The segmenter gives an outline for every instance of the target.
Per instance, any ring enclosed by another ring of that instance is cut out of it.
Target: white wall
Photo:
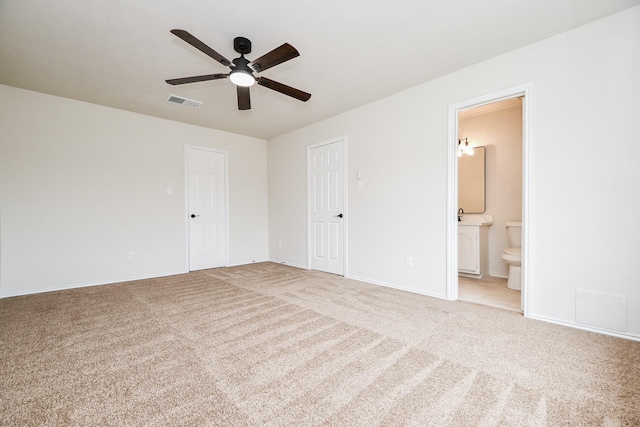
[[[636,220],[640,206],[640,168],[636,167],[639,158],[640,112],[640,6],[571,31],[456,72],[360,108],[268,141],[269,179],[269,234],[270,258],[306,266],[306,146],[343,135],[348,135],[348,276],[445,297],[446,289],[447,106],[503,89],[533,82],[532,137],[530,148],[530,228],[531,316],[575,326],[576,289],[623,295],[627,297],[627,323],[620,333],[640,338],[640,262],[640,222]],[[355,172],[361,169],[365,189],[355,189]],[[414,268],[405,268],[404,257],[413,256]],[[278,240],[283,242],[282,250],[275,247]]]
[[[468,137],[471,146],[484,146],[486,150],[486,214],[492,214],[494,220],[488,231],[489,245],[489,275],[499,277],[508,277],[508,264],[502,260],[502,254],[508,246],[506,227],[506,221],[520,221],[522,217],[522,106],[514,106],[459,120],[458,132],[461,138]]]
[[[230,265],[268,259],[267,232],[266,141],[170,121],[0,85],[0,128],[2,132],[0,146],[0,297],[71,287],[174,274],[185,272],[185,209],[184,144],[228,150],[229,188]],[[127,261],[127,251],[135,251],[135,260]],[[173,195],[167,195],[167,187],[172,187]]]

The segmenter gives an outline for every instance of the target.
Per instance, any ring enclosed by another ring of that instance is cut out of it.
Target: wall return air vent
[[[186,106],[192,108],[200,108],[200,107],[203,103],[203,102],[190,99],[174,95],[169,95],[169,96],[166,100],[167,102],[180,105]]]

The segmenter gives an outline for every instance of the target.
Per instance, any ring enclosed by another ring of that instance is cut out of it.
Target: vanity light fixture
[[[474,150],[471,146],[470,148],[468,141],[468,138],[460,139],[459,138],[458,153],[458,157],[462,157],[463,155],[472,156],[474,155]],[[463,140],[464,141],[464,145],[462,145]]]

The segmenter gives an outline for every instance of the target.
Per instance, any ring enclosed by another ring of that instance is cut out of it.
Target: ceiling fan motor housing
[[[239,71],[243,71],[251,75],[253,70],[247,65],[251,62],[242,56],[231,60],[234,65],[233,70]]]
[[[234,50],[239,53],[243,54],[247,54],[251,52],[251,41],[248,39],[244,37],[238,37],[234,38]]]

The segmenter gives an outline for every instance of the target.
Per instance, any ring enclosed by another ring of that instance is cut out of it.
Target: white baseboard
[[[623,333],[592,327],[543,316],[531,315],[528,318],[556,324],[563,326],[587,331],[595,333],[602,334],[635,341],[640,341],[640,335],[627,333]],[[446,296],[427,292],[419,291],[414,289],[401,287],[396,285],[360,277],[354,276],[348,276],[347,278],[367,283],[391,288],[427,296],[442,299],[446,299]]]
[[[346,278],[375,285],[391,288],[412,293],[442,299],[446,299],[446,295],[435,294],[433,293],[421,291],[415,289],[403,287],[388,283],[360,277],[354,276],[345,276]]]
[[[167,272],[152,276],[128,277],[118,278],[107,281],[87,283],[81,283],[65,286],[61,286],[25,292],[18,292],[0,296],[0,299],[49,292],[59,291],[87,287],[129,282],[133,281],[187,274],[187,270],[174,271]],[[540,315],[530,314],[528,318],[555,324],[563,326],[616,337],[640,342],[640,334],[624,333],[588,326]],[[446,295],[442,295],[421,291],[371,279],[354,276],[345,276],[345,278],[371,284],[427,296],[446,300]],[[269,259],[270,260],[254,261],[235,264],[229,266],[236,266],[250,264],[257,262],[271,262],[308,270],[307,266],[302,265],[279,260]]]
[[[78,283],[70,285],[58,286],[33,290],[32,291],[12,293],[0,296],[0,298],[5,298],[37,294],[51,292],[74,289],[87,287],[109,285],[109,284],[124,283],[134,281],[164,277],[185,274],[189,271],[181,270],[177,271],[167,272],[151,276],[140,276],[116,278],[109,280],[96,282]]]
[[[264,259],[260,260],[250,260],[237,262],[228,264],[227,267],[234,267],[238,266],[254,264],[255,263],[267,262],[271,261],[267,259]]]
[[[292,263],[286,261],[273,259],[270,259],[269,261],[274,263],[286,265],[302,269],[308,270],[309,268],[305,265],[298,264]]]
[[[607,335],[630,340],[635,341],[640,341],[640,335],[627,333],[623,333],[599,328],[582,325],[575,323],[557,319],[545,316],[541,316],[533,314],[528,316],[528,318],[542,321],[576,329],[584,330],[595,333]]]

